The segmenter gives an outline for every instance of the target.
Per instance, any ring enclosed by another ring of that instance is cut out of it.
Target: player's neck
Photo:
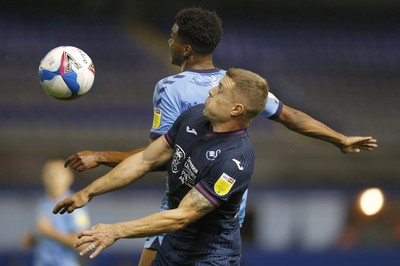
[[[230,132],[235,131],[246,128],[248,127],[234,121],[227,121],[229,122],[221,123],[215,123],[211,122],[212,131],[218,133]]]
[[[189,69],[198,70],[203,70],[214,69],[215,67],[213,63],[212,56],[213,55],[208,55],[206,56],[192,56],[187,59],[183,64],[182,67],[182,71],[189,70]]]

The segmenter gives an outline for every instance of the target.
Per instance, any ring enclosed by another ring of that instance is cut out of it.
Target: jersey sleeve
[[[253,171],[253,160],[248,161],[243,157],[237,159],[230,157],[210,167],[210,170],[206,177],[201,179],[196,185],[195,188],[204,196],[216,207],[218,207],[225,202],[229,200],[231,196],[238,193],[242,194],[248,187]]]
[[[185,111],[181,113],[178,117],[172,124],[170,128],[167,133],[163,134],[165,135],[165,138],[170,146],[173,147],[175,146],[175,141],[180,127],[182,123],[182,120],[187,119],[184,117],[188,116],[185,114],[190,112],[190,110],[185,110]]]
[[[154,91],[153,98],[153,122],[152,127],[150,131],[150,138],[156,139],[167,132],[172,126],[174,122],[181,113],[179,99],[179,89],[172,86],[172,81],[171,83],[167,77],[157,83]]]
[[[279,117],[280,114],[282,110],[283,104],[275,95],[270,92],[269,91],[267,102],[265,108],[261,113],[262,116],[266,118],[271,119],[278,117]]]

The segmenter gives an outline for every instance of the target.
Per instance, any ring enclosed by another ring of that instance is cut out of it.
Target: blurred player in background
[[[94,258],[103,250],[122,238],[133,238],[166,233],[155,259],[150,265],[240,265],[241,247],[240,224],[237,216],[243,196],[253,175],[255,155],[246,130],[252,121],[265,107],[268,91],[267,81],[256,74],[242,69],[229,69],[216,87],[211,90],[205,104],[199,104],[182,113],[167,133],[152,143],[142,152],[129,157],[108,173],[95,181],[82,190],[57,204],[54,209],[54,213],[70,212],[87,204],[93,197],[126,187],[156,168],[167,165],[169,194],[168,198],[169,210],[153,214],[137,220],[112,224],[100,224],[80,234],[76,246],[84,248],[80,255],[93,251],[90,257]]]
[[[150,142],[152,142],[170,129],[174,121],[182,112],[190,107],[204,102],[208,94],[209,89],[215,86],[223,76],[225,71],[215,67],[213,60],[213,53],[222,37],[223,31],[221,19],[213,12],[200,8],[186,8],[177,13],[168,43],[170,49],[171,63],[181,67],[182,72],[162,79],[156,85],[153,98],[154,115],[153,124],[150,134]],[[335,131],[304,113],[285,105],[269,92],[266,106],[261,115],[268,119],[281,123],[289,129],[309,137],[319,139],[333,144],[346,154],[357,153],[361,150],[372,150],[377,147],[375,139],[371,137],[351,136],[346,136]],[[69,156],[66,161],[66,165],[70,164],[76,171],[81,171],[96,167],[101,164],[113,167],[129,156],[142,150],[143,148],[127,152],[113,151],[82,151]],[[148,261],[151,261],[162,239],[162,236],[149,238],[146,242],[144,250],[142,254],[141,265],[148,265]],[[244,210],[246,202],[244,197],[240,217],[243,222]],[[168,209],[166,197],[162,205],[162,209]]]
[[[70,187],[73,182],[73,171],[69,168],[64,168],[64,160],[50,160],[44,164],[42,172],[42,179],[46,194],[40,200],[37,205],[36,232],[25,234],[22,239],[22,243],[25,248],[33,248],[33,266],[79,266],[78,257],[73,247],[74,243],[78,240],[77,236],[79,231],[89,228],[90,224],[89,216],[85,208],[79,210],[71,215],[57,216],[52,213],[53,208],[56,203],[62,199],[72,194]]]

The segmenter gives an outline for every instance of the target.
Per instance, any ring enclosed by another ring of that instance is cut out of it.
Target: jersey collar
[[[196,69],[189,69],[184,71],[184,72],[188,72],[203,73],[212,73],[220,71],[220,69],[218,68],[214,68],[212,69],[206,69],[202,70]]]
[[[227,132],[210,132],[205,135],[208,137],[212,137],[223,138],[231,136],[237,136],[241,135],[246,134],[247,130],[245,129],[239,129],[239,130]]]

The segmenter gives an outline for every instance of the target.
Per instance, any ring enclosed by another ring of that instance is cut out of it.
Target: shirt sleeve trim
[[[279,103],[278,107],[276,111],[273,116],[268,117],[268,119],[274,119],[279,117],[282,111],[283,107],[283,104],[280,100]]]
[[[170,133],[167,133],[164,135],[166,140],[171,147],[173,148],[175,146],[175,142],[171,137],[169,134]]]
[[[220,203],[217,198],[216,198],[211,194],[199,183],[197,183],[195,187],[197,191],[199,191],[213,206],[218,207],[220,206]]]

